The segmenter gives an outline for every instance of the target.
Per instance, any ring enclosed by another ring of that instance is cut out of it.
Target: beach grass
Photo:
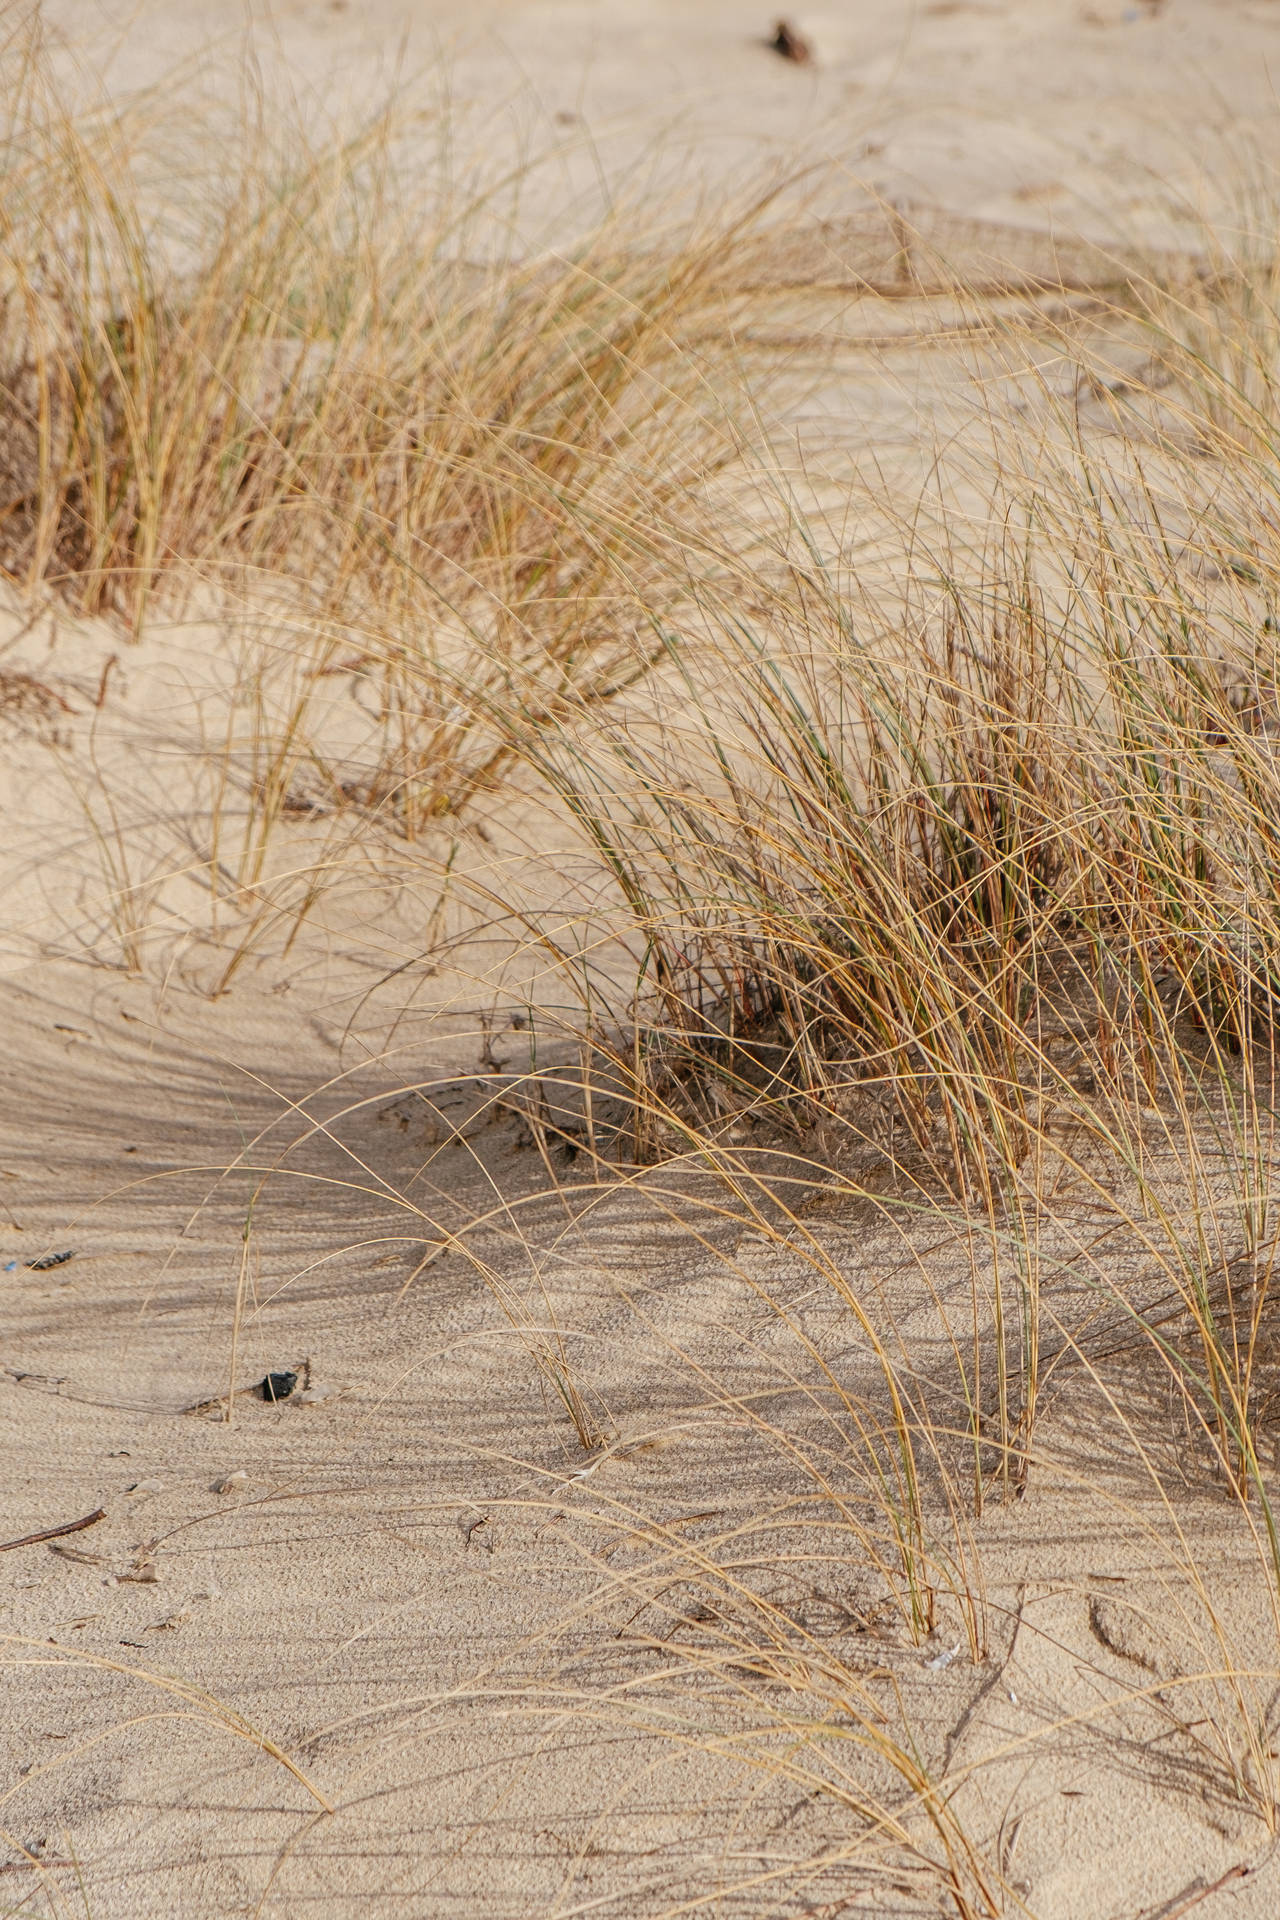
[[[1123,1437],[1147,1501],[1140,1511],[1202,1661],[1189,1672],[1197,1757],[1273,1832],[1279,1803],[1268,1699],[1278,1672],[1237,1649],[1182,1506],[1219,1502],[1280,1606],[1280,1555],[1268,1437],[1277,1402],[1275,1097],[1280,996],[1280,403],[1273,208],[1180,261],[1128,257],[1092,302],[987,294],[938,256],[930,273],[973,324],[958,349],[967,428],[949,441],[921,415],[928,476],[916,493],[888,490],[872,461],[853,477],[844,521],[824,513],[771,405],[771,370],[738,337],[776,200],[764,185],[722,213],[619,207],[567,250],[516,244],[521,179],[405,186],[394,106],[342,137],[313,135],[249,102],[229,171],[209,172],[157,103],[84,116],[61,99],[31,37],[4,51],[0,559],[23,592],[119,621],[127,639],[191,600],[250,631],[248,749],[231,731],[201,859],[231,913],[217,988],[373,843],[429,863],[457,823],[527,802],[571,837],[597,904],[570,913],[556,872],[519,902],[472,895],[557,981],[556,1039],[580,1049],[589,1106],[562,1174],[555,1070],[506,1077],[571,1213],[627,1190],[672,1213],[789,1338],[771,1411],[702,1382],[757,1447],[785,1461],[796,1501],[698,1543],[617,1502],[595,1516],[637,1549],[601,1591],[632,1602],[657,1678],[557,1699],[560,1709],[715,1748],[848,1812],[851,1859],[922,1863],[961,1916],[1027,1910],[1000,1855],[971,1836],[902,1712],[775,1601],[780,1529],[808,1502],[917,1648],[953,1621],[974,1666],[991,1657],[979,1527],[1065,1469],[1054,1396]],[[592,1459],[613,1443],[555,1316],[477,1254],[475,1268],[537,1360],[551,1411]],[[870,1382],[850,1390],[830,1350],[722,1239],[725,1222],[804,1270],[871,1361]],[[844,1211],[897,1238],[935,1334],[924,1353],[821,1227]],[[119,905],[123,962],[145,968],[148,894],[109,796],[86,795]],[[323,738],[316,692],[335,671],[365,676],[377,710],[358,772]],[[333,823],[323,850],[273,895],[274,850],[308,811]],[[1161,1393],[1197,1464],[1190,1490],[1151,1425]],[[626,1120],[596,1140],[590,1093]],[[950,1237],[945,1275],[926,1250],[940,1229]],[[180,187],[156,198],[157,155]]]

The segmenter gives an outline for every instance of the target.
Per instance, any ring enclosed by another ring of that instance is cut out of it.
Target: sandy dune
[[[1186,1448],[1186,1502],[1168,1512],[1062,1366],[1040,1432],[1044,1473],[948,1541],[983,1569],[977,1617],[949,1595],[914,1643],[865,1550],[866,1480],[829,1383],[874,1405],[882,1384],[868,1344],[813,1263],[836,1266],[885,1337],[909,1342],[926,1383],[968,1296],[959,1242],[807,1201],[812,1240],[792,1257],[742,1221],[709,1215],[696,1173],[593,1183],[587,1156],[555,1159],[556,1195],[512,1084],[530,1061],[508,949],[478,940],[404,995],[436,881],[365,873],[330,896],[286,954],[273,933],[214,998],[227,950],[195,862],[239,639],[189,613],[131,640],[111,626],[10,601],[0,631],[0,667],[26,678],[1,713],[0,1384],[6,1541],[104,1511],[94,1526],[0,1554],[8,1659],[0,1718],[0,1912],[125,1920],[242,1915],[365,1917],[919,1914],[947,1911],[938,1830],[915,1805],[887,1841],[861,1831],[853,1782],[907,1808],[903,1776],[859,1736],[842,1691],[857,1681],[887,1732],[908,1724],[951,1806],[1012,1887],[1002,1911],[1051,1920],[1262,1920],[1280,1910],[1274,1841],[1195,1730],[1225,1694],[1224,1645],[1265,1695],[1276,1663],[1271,1595],[1245,1525]],[[1273,129],[1280,7],[1231,1],[796,8],[817,60],[794,69],[762,45],[770,11],[733,4],[298,4],[254,15],[268,83],[357,103],[398,71],[428,99],[447,75],[460,120],[513,152],[532,125],[563,135],[566,207],[613,180],[694,170],[712,194],[747,161],[838,153],[877,191],[980,220],[1168,238],[1170,182],[1194,182],[1198,151]],[[221,6],[50,3],[45,13],[71,64],[111,91],[151,84],[242,31]],[[866,419],[856,373],[808,402],[813,433]],[[568,1351],[599,1446],[584,1452],[554,1385],[554,1354]],[[691,1558],[721,1570],[726,1612],[671,1600]],[[835,1787],[822,1794],[793,1753],[796,1715],[813,1732]],[[302,1378],[276,1406],[245,1389],[286,1367]],[[511,885],[537,885],[550,829],[533,815],[538,854]],[[492,840],[465,839],[463,862],[499,865]],[[1197,1591],[1193,1561],[1215,1571],[1215,1615]],[[1166,1445],[1154,1381],[1148,1446]]]
[[[888,1706],[903,1703],[926,1761],[943,1768],[973,1834],[1002,1835],[1011,1874],[1038,1915],[1155,1913],[1243,1866],[1223,1912],[1270,1914],[1279,1886],[1265,1833],[1143,1688],[1213,1694],[1213,1652],[1168,1524],[1118,1444],[1075,1424],[1070,1387],[1056,1395],[1044,1443],[1062,1459],[1022,1504],[991,1507],[972,1544],[983,1552],[985,1659],[975,1667],[954,1605],[919,1647],[895,1623],[851,1530],[863,1493],[854,1453],[822,1413],[814,1353],[872,1394],[875,1372],[837,1304],[757,1237],[715,1231],[694,1250],[657,1197],[604,1196],[567,1175],[564,1206],[538,1197],[540,1168],[509,1113],[484,1117],[472,1085],[437,1086],[430,1106],[474,1135],[469,1146],[431,1147],[423,1099],[388,1100],[385,1067],[331,1086],[340,1054],[269,1008],[250,1072],[242,1063],[259,987],[209,1007],[157,1008],[154,987],[57,963],[5,986],[16,1041],[5,1064],[5,1104],[38,1109],[41,1121],[5,1146],[6,1248],[75,1252],[63,1267],[6,1274],[6,1526],[13,1536],[105,1508],[93,1529],[5,1556],[6,1615],[16,1635],[6,1689],[7,1826],[39,1886],[66,1890],[78,1861],[96,1914],[664,1912],[696,1893],[728,1912],[937,1911],[918,1867],[874,1868],[841,1812],[779,1774],[746,1786],[732,1746],[779,1754],[768,1701],[722,1672],[702,1692],[637,1642],[647,1594],[666,1595],[673,1544],[728,1558],[796,1628],[812,1662],[836,1657]],[[821,1239],[868,1301],[927,1355],[932,1319],[898,1231],[819,1215]],[[1239,1656],[1267,1661],[1271,1616],[1247,1542],[1205,1489],[1178,1516],[1217,1579],[1239,1562],[1236,1616],[1222,1623]],[[529,1327],[555,1316],[609,1445],[585,1457],[530,1354]],[[188,1409],[307,1358],[308,1403]],[[494,1207],[495,1219],[405,1290],[425,1242]],[[313,1790],[223,1724],[231,1712],[284,1749]],[[472,1264],[478,1261],[535,1310],[521,1332]],[[251,1195],[247,1310],[232,1361],[234,1301]],[[967,1284],[934,1238],[922,1253],[958,1304]],[[799,1468],[796,1445],[826,1460],[827,1498]],[[792,1328],[770,1326],[756,1288],[787,1307]]]

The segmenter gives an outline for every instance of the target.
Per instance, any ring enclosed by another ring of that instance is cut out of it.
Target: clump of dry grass
[[[538,245],[539,156],[508,170],[458,168],[445,113],[406,150],[396,101],[351,130],[308,124],[243,81],[244,106],[220,120],[181,97],[84,112],[55,84],[35,20],[24,22],[0,51],[0,566],[27,593],[124,621],[136,638],[151,613],[193,612],[242,632],[237,683],[205,747],[208,841],[138,858],[116,830],[133,810],[103,776],[85,798],[120,956],[135,971],[165,930],[164,879],[202,874],[213,937],[229,951],[211,975],[217,993],[268,939],[287,942],[330,889],[384,843],[417,843],[500,794],[520,755],[510,724],[555,730],[578,707],[613,703],[647,673],[661,625],[687,597],[688,564],[716,565],[715,490],[751,432],[724,315],[736,298],[730,266],[771,201],[767,187],[715,212],[617,202],[570,240]],[[334,688],[359,688],[359,724],[332,725]],[[306,841],[277,851],[299,821]]]
[[[484,717],[495,704],[553,721],[563,701],[608,699],[638,671],[634,643],[677,585],[680,553],[706,523],[708,482],[737,451],[737,435],[693,337],[717,329],[734,238],[760,211],[745,201],[715,221],[619,206],[566,251],[510,253],[532,178],[466,179],[401,161],[395,103],[352,132],[315,134],[261,98],[220,138],[214,167],[207,125],[182,133],[155,100],[110,115],[78,116],[54,88],[36,38],[18,32],[4,51],[0,140],[0,396],[5,426],[0,498],[0,559],[29,592],[51,587],[88,612],[111,610],[138,628],[159,589],[171,600],[198,579],[252,602],[289,592],[295,639],[311,679],[337,669],[369,671],[382,689],[380,749],[344,794],[410,834],[497,782],[509,750]],[[304,725],[300,692],[290,730]]]
[[[877,1434],[858,1416],[869,1467],[887,1438],[899,1468],[878,1478],[886,1519],[894,1515],[916,1625],[927,1622],[940,1560],[922,1544],[964,1493],[953,1463],[968,1450],[970,1503],[1023,1490],[1037,1461],[1045,1379],[1087,1378],[1179,1534],[1172,1464],[1150,1440],[1146,1392],[1115,1356],[1144,1350],[1210,1470],[1202,1491],[1232,1500],[1274,1597],[1280,1590],[1280,1542],[1262,1450],[1274,1403],[1277,1008],[1280,990],[1277,590],[1280,568],[1272,507],[1280,434],[1269,251],[1224,273],[1144,280],[1091,337],[1047,329],[1066,379],[1051,387],[1012,329],[996,319],[1021,409],[1000,415],[988,380],[989,448],[980,520],[947,500],[909,504],[888,585],[877,595],[795,521],[773,569],[697,592],[697,612],[664,634],[665,656],[642,702],[520,739],[522,752],[583,828],[616,890],[635,973],[630,1023],[609,1064],[634,1106],[633,1155],[712,1171],[734,1216],[806,1255],[863,1326],[865,1304],[795,1216],[795,1194],[820,1177],[831,1200],[948,1222],[969,1244],[972,1310],[967,1349],[955,1327],[951,1382],[918,1378],[909,1353],[877,1353],[894,1414]],[[1174,1551],[1203,1608],[1212,1763],[1271,1828],[1278,1808],[1267,1699],[1275,1659],[1253,1672],[1223,1640],[1207,1576],[1181,1538]],[[599,948],[563,954],[594,1016],[609,994]],[[929,1492],[917,1468],[926,1456],[948,1463]]]
[[[771,1126],[813,1140],[836,1169],[887,1165],[922,1198],[944,1193],[1005,1230],[1085,1148],[1142,1179],[1141,1115],[1190,1137],[1201,1124],[1231,1131],[1248,1192],[1241,1197],[1238,1252],[1266,1244],[1271,1177],[1254,1161],[1267,1152],[1280,956],[1274,731],[1278,666],[1273,618],[1277,559],[1261,474],[1231,474],[1206,451],[1189,456],[1163,390],[1136,434],[1112,446],[1050,407],[990,479],[991,533],[964,550],[945,518],[932,547],[913,518],[890,591],[877,604],[809,546],[783,555],[791,574],[753,617],[738,599],[706,593],[642,715],[589,715],[571,732],[525,739],[525,751],[598,846],[631,917],[636,954],[636,1039],[617,1059],[646,1111],[656,1098],[668,1142],[685,1126],[727,1122],[739,1147]],[[1034,1328],[1025,1324],[1020,1368],[1034,1367]]]

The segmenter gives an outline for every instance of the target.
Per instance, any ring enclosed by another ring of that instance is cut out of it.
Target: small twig
[[[458,1522],[466,1546],[471,1546],[473,1535],[488,1526],[491,1516],[487,1511],[472,1520],[462,1516]],[[491,1555],[493,1551],[493,1543],[491,1538],[480,1543]]]
[[[1149,1920],[1179,1920],[1193,1908],[1234,1881],[1248,1876],[1255,1870],[1249,1863],[1237,1863],[1212,1883],[1201,1887],[1191,1892],[1175,1906],[1152,1910]]]
[[[109,678],[113,669],[119,665],[119,659],[117,653],[112,653],[108,658],[103,666],[94,705],[96,710],[101,710],[105,702]]]
[[[34,1533],[0,1544],[0,1552],[8,1551],[49,1541],[87,1529],[106,1518],[106,1509],[100,1508],[81,1519]]]
[[[230,1396],[222,1394],[180,1409],[181,1414],[189,1416],[205,1414],[220,1408],[225,1410]],[[247,1395],[256,1393],[258,1382],[235,1390],[237,1395]]]

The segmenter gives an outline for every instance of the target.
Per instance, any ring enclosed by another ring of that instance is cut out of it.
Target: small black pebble
[[[27,1263],[28,1270],[42,1272],[58,1267],[70,1261],[74,1256],[73,1251],[69,1250],[49,1254]]]
[[[259,1389],[263,1400],[270,1403],[287,1399],[294,1391],[298,1382],[298,1375],[295,1371],[283,1370],[268,1373],[264,1378]]]

